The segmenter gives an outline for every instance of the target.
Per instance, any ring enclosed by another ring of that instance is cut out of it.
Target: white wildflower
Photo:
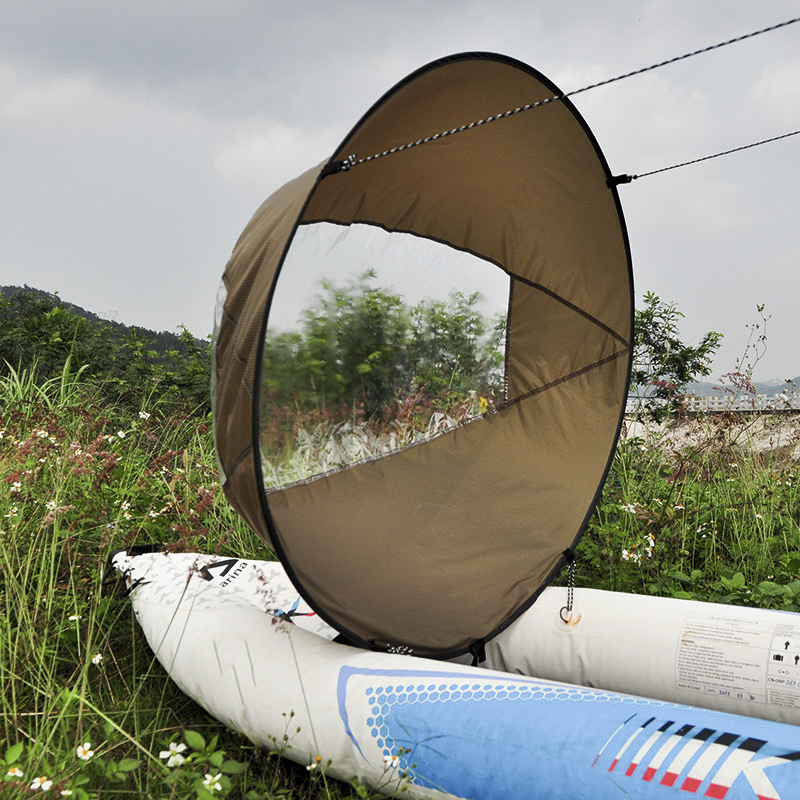
[[[167,759],[167,766],[170,767],[177,766],[183,763],[186,759],[180,754],[186,750],[186,744],[171,742],[169,745],[169,749],[160,752],[159,757],[163,759]]]
[[[44,792],[48,791],[52,786],[53,781],[46,778],[46,776],[35,777],[30,786],[31,789],[36,790],[40,790]]]
[[[623,549],[622,552],[622,559],[626,561],[631,561],[637,564],[641,562],[641,555],[636,549],[636,545],[633,545],[631,550]]]
[[[77,748],[76,753],[77,757],[82,760],[87,761],[93,757],[94,752],[91,748],[91,744],[87,742]]]
[[[206,773],[204,778],[203,785],[212,792],[217,791],[221,791],[222,786],[220,782],[221,774],[219,773],[215,775],[209,774],[211,773]]]

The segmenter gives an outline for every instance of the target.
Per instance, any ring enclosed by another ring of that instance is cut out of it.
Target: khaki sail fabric
[[[408,148],[403,145],[560,93],[547,79],[521,63],[492,54],[464,54],[430,64],[396,86],[366,114],[331,159],[332,163],[404,148],[336,173],[317,167],[279,190],[262,205],[238,242],[223,277],[227,296],[216,340],[215,438],[228,498],[245,520],[276,550],[302,594],[321,615],[358,644],[406,646],[423,655],[452,655],[491,637],[527,608],[565,561],[565,551],[575,546],[600,492],[618,436],[629,382],[633,311],[630,255],[618,197],[596,142],[571,103],[564,99]],[[510,281],[505,350],[505,395],[499,408],[424,442],[301,481],[264,490],[258,441],[260,360],[272,289],[297,226],[326,223],[373,226],[429,239],[485,259],[488,269],[501,270]]]

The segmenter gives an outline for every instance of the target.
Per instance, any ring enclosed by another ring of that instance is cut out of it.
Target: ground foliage
[[[135,377],[120,379],[115,396],[99,372],[101,361],[85,362],[78,345],[91,342],[59,312],[53,316],[74,345],[66,354],[52,338],[34,348],[28,367],[6,366],[0,381],[0,724],[1,794],[10,800],[71,791],[75,798],[124,797],[339,798],[368,796],[365,788],[326,780],[323,761],[312,771],[275,756],[290,751],[294,730],[288,708],[286,731],[269,752],[224,728],[176,688],[153,657],[133,617],[129,602],[103,581],[106,558],[116,547],[159,541],[174,551],[199,551],[254,558],[272,557],[225,502],[216,479],[209,414],[196,408],[191,390],[181,402]],[[629,430],[617,451],[600,502],[579,547],[577,584],[599,588],[797,610],[800,593],[800,485],[797,425],[776,425],[783,415],[702,415]],[[41,318],[30,336],[44,338],[54,331]]]
[[[578,584],[613,590],[800,611],[800,416],[779,414],[720,413],[695,415],[660,425],[634,427],[618,447],[601,499],[578,548]]]
[[[300,798],[358,796],[357,788],[329,790],[326,779],[258,748],[213,719],[177,689],[154,658],[115,582],[104,584],[107,557],[113,550],[135,543],[163,542],[168,550],[273,557],[224,501],[216,481],[209,417],[185,411],[110,404],[85,377],[65,370],[59,379],[36,383],[28,374],[12,372],[0,380],[0,629],[0,758],[6,759],[0,778],[0,794],[6,799],[31,797],[46,789],[51,797],[67,791],[77,798],[122,797],[185,798],[189,797]],[[275,741],[274,754],[290,748],[293,731],[287,715],[287,739]]]

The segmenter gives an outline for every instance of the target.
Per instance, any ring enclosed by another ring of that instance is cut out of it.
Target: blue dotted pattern
[[[399,756],[399,769],[407,773],[414,783],[425,785],[429,782],[414,773],[414,766],[417,759],[416,748],[408,739],[408,732],[402,724],[396,724],[404,709],[427,716],[424,706],[433,714],[435,707],[476,704],[491,713],[506,716],[511,709],[519,710],[520,705],[545,701],[549,703],[569,702],[582,703],[593,702],[617,704],[649,705],[651,701],[641,698],[611,694],[587,688],[553,684],[515,682],[503,683],[480,683],[448,680],[433,682],[400,682],[381,687],[369,687],[364,690],[369,704],[369,715],[366,720],[372,739],[385,756]]]

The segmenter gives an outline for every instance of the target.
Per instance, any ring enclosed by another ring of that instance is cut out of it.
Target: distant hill
[[[135,331],[138,337],[146,341],[150,347],[160,353],[170,350],[175,350],[182,353],[187,351],[187,343],[185,337],[173,332],[163,331],[158,332],[153,330],[137,326],[130,326],[114,321],[105,319],[92,312],[72,303],[61,299],[58,295],[25,285],[21,286],[11,285],[1,285],[0,290],[0,297],[9,299],[18,293],[23,293],[33,298],[47,302],[54,307],[60,307],[72,314],[82,317],[94,326],[102,326],[115,331],[121,339],[130,332]],[[196,345],[201,348],[207,346],[208,342],[193,337]]]
[[[210,408],[211,347],[208,340],[199,340],[185,329],[178,333],[164,331],[158,332],[103,319],[96,314],[47,292],[28,286],[0,285],[0,377],[14,371],[29,370],[39,381],[62,377],[65,369],[79,370],[84,379],[93,380],[105,398],[138,408],[158,403],[198,409],[204,413]]]

